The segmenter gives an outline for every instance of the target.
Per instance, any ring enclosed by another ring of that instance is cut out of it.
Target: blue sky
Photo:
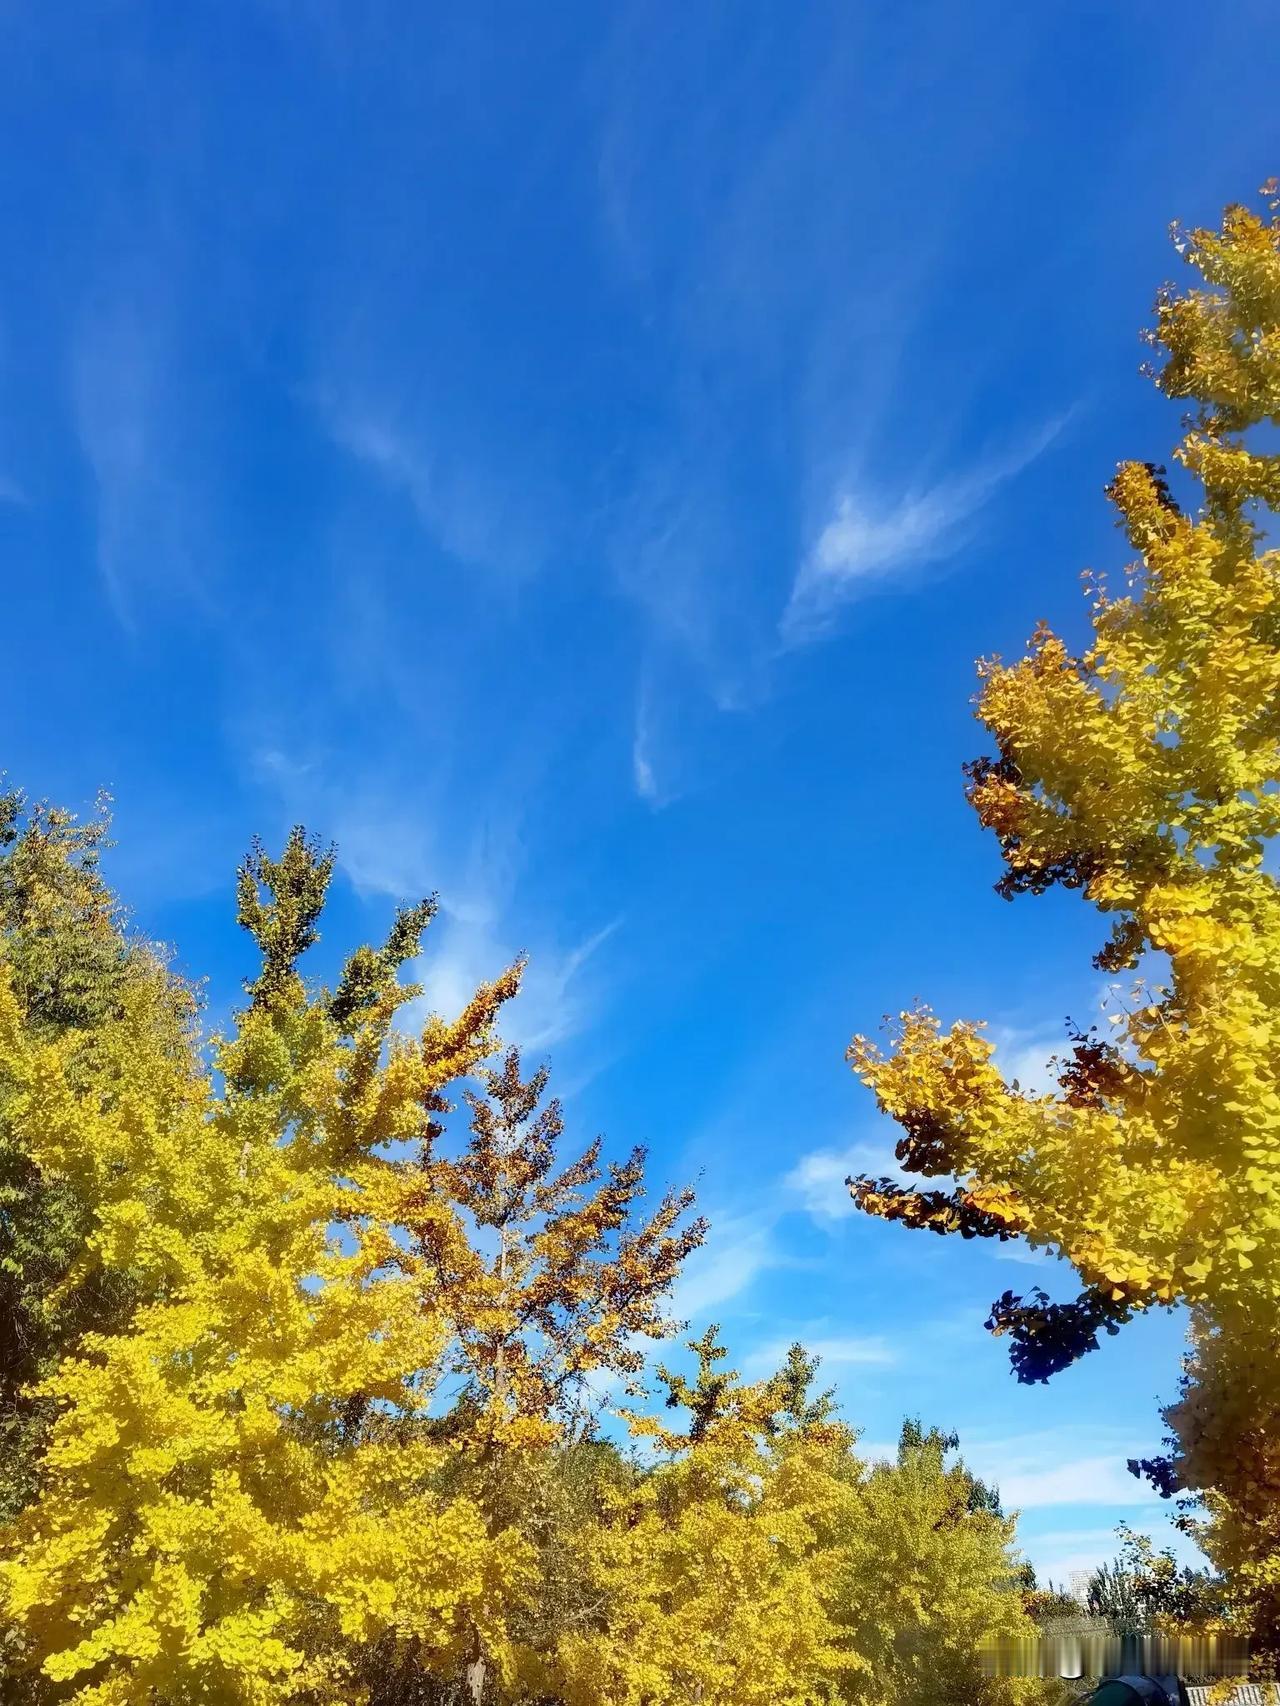
[[[714,1318],[753,1371],[798,1335],[818,1349],[870,1444],[892,1441],[904,1411],[961,1431],[968,1457],[1023,1508],[1027,1551],[1058,1576],[1108,1553],[1115,1521],[1164,1524],[1122,1461],[1159,1443],[1156,1401],[1176,1388],[1179,1322],[1146,1321],[1046,1388],[1018,1388],[980,1322],[999,1290],[1069,1277],[852,1216],[839,1181],[891,1140],[841,1059],[850,1033],[923,996],[948,1017],[985,1017],[1024,1079],[1101,993],[1087,963],[1103,932],[1076,898],[999,902],[996,854],[963,805],[960,763],[983,748],[969,704],[977,655],[1016,652],[1039,617],[1080,634],[1079,570],[1123,560],[1101,489],[1118,458],[1167,456],[1178,420],[1136,371],[1153,291],[1176,267],[1167,222],[1205,220],[1277,169],[1270,7],[1258,5],[491,5],[420,7],[318,0],[81,6],[6,8],[0,174],[0,526],[9,637],[0,685],[6,769],[32,792],[86,804],[101,785],[117,797],[115,877],[145,930],[169,939],[224,1013],[248,964],[232,922],[234,865],[254,832],[276,840],[295,818],[340,843],[341,871],[319,969],[420,891],[443,897],[422,975],[443,1007],[522,948],[533,956],[515,1034],[552,1061],[576,1132],[651,1145],[656,1183],[694,1178],[716,1227],[680,1298],[697,1325]]]

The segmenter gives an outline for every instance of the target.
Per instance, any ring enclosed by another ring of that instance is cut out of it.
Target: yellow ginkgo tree
[[[58,1044],[63,1073],[74,1083],[92,1074],[101,1095],[131,1071],[132,1048],[120,1046],[127,1034],[147,1033],[144,1054],[155,1060],[187,1056],[195,1010],[194,993],[169,969],[158,950],[132,932],[98,865],[109,827],[104,802],[86,822],[61,808],[27,802],[18,790],[0,790],[0,959],[28,1041]],[[0,1070],[0,1522],[8,1520],[30,1498],[51,1415],[51,1405],[32,1391],[87,1331],[107,1331],[128,1321],[136,1299],[135,1275],[125,1266],[85,1262],[85,1242],[94,1225],[94,1204],[76,1181],[41,1170],[9,1114],[18,1087]],[[106,1019],[116,1046],[104,1046]]]
[[[492,1026],[519,973],[482,987],[460,1017],[404,1037],[392,1021],[413,990],[397,973],[417,951],[429,906],[401,914],[384,949],[353,954],[334,992],[307,990],[297,962],[313,939],[332,863],[296,831],[279,861],[257,852],[241,873],[240,918],[259,942],[263,964],[232,1034],[215,1047],[212,1074],[197,1051],[156,1046],[156,1029],[126,1000],[100,1026],[95,1068],[69,1072],[68,1042],[33,1030],[11,976],[0,977],[0,1056],[10,1124],[43,1174],[66,1181],[94,1211],[81,1263],[133,1274],[140,1299],[128,1331],[88,1334],[43,1386],[58,1408],[36,1497],[5,1536],[0,1603],[31,1698],[48,1681],[77,1706],[127,1706],[198,1699],[256,1706],[359,1699],[352,1672],[362,1647],[384,1636],[412,1647],[426,1669],[457,1670],[480,1630],[494,1663],[506,1662],[505,1608],[523,1592],[528,1552],[517,1534],[492,1534],[472,1502],[434,1490],[442,1450],[424,1424],[451,1328],[435,1304],[435,1284],[376,1210],[373,1180],[404,1165],[384,1155],[387,1144],[423,1132],[444,1106],[444,1087],[477,1067],[492,1047]]]
[[[850,1182],[855,1200],[869,1212],[938,1232],[1022,1238],[1068,1257],[1083,1285],[1074,1301],[1003,1296],[989,1324],[1012,1337],[1015,1368],[1024,1380],[1048,1376],[1152,1305],[1190,1304],[1194,1348],[1182,1399],[1169,1410],[1172,1456],[1147,1466],[1164,1489],[1206,1494],[1212,1518],[1205,1544],[1232,1576],[1264,1645],[1275,1639],[1280,1598],[1280,901],[1274,843],[1280,823],[1280,557],[1265,534],[1280,497],[1280,224],[1274,199],[1264,211],[1229,207],[1220,229],[1174,234],[1199,283],[1160,295],[1152,342],[1165,353],[1157,383],[1192,408],[1173,480],[1149,463],[1123,464],[1109,490],[1136,558],[1122,595],[1090,581],[1091,642],[1080,655],[1043,627],[1020,662],[985,664],[979,712],[996,752],[969,767],[969,796],[982,824],[997,834],[1005,861],[1004,896],[1073,887],[1112,922],[1095,964],[1133,982],[1133,996],[1109,1033],[1076,1036],[1053,1094],[1025,1093],[1003,1079],[982,1029],[964,1022],[944,1031],[928,1010],[903,1013],[888,1053],[855,1037],[850,1063],[903,1129],[897,1155],[908,1172],[943,1183],[916,1188],[865,1178]]]
[[[611,1492],[598,1517],[579,1537],[599,1606],[595,1618],[561,1640],[549,1692],[571,1706],[683,1706],[694,1700],[722,1706],[799,1706],[812,1701],[842,1699],[842,1680],[865,1664],[840,1624],[844,1531],[861,1470],[847,1450],[853,1437],[824,1415],[789,1427],[779,1413],[785,1398],[776,1382],[743,1385],[725,1363],[726,1353],[713,1328],[691,1346],[698,1363],[693,1381],[661,1368],[670,1407],[689,1411],[685,1429],[671,1428],[645,1412],[632,1416],[633,1431],[659,1454],[655,1468]]]
[[[684,1428],[669,1427],[650,1414],[632,1415],[633,1432],[657,1455],[650,1468],[610,1487],[578,1540],[593,1589],[592,1611],[559,1641],[544,1692],[567,1706],[921,1706],[942,1698],[961,1706],[1045,1705],[1058,1697],[1055,1685],[985,1674],[980,1655],[985,1641],[1030,1636],[1012,1547],[1014,1524],[960,1463],[946,1461],[954,1439],[907,1424],[896,1461],[868,1466],[828,1395],[812,1392],[817,1362],[794,1344],[777,1376],[761,1382],[741,1383],[714,1328],[690,1344],[697,1362],[693,1378],[660,1368],[669,1407],[687,1412]]]

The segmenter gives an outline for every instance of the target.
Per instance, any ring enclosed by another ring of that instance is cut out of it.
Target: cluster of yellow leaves
[[[403,1251],[387,1252],[388,1263],[435,1276],[435,1306],[449,1322],[458,1353],[455,1371],[466,1379],[464,1399],[456,1408],[450,1435],[483,1452],[552,1444],[583,1415],[592,1376],[635,1376],[644,1362],[638,1340],[664,1337],[669,1329],[665,1303],[682,1263],[705,1236],[706,1221],[685,1219],[694,1199],[691,1190],[670,1191],[644,1221],[635,1216],[644,1181],[644,1151],[637,1150],[623,1163],[601,1164],[601,1139],[562,1169],[557,1154],[563,1123],[558,1101],[542,1104],[549,1074],[545,1066],[524,1081],[518,1050],[510,1049],[499,1066],[478,1073],[483,1094],[467,1090],[472,1132],[463,1154],[451,1158],[428,1141],[416,1170],[379,1170],[367,1187],[379,1217],[406,1230]],[[493,1249],[486,1250],[471,1236],[472,1225],[492,1235]]]
[[[1027,1373],[1051,1372],[1134,1310],[1183,1299],[1196,1313],[1196,1365],[1183,1402],[1168,1413],[1179,1443],[1174,1478],[1183,1487],[1215,1490],[1221,1548],[1274,1583],[1280,1604],[1280,890],[1269,851],[1280,822],[1280,555],[1263,542],[1264,509],[1280,499],[1280,457],[1256,431],[1280,424],[1280,221],[1269,212],[1229,208],[1220,230],[1177,235],[1178,246],[1205,286],[1160,297],[1152,340],[1168,353],[1158,383],[1199,410],[1174,456],[1202,494],[1195,514],[1183,512],[1159,469],[1132,462],[1121,467],[1110,491],[1137,558],[1125,597],[1091,583],[1093,645],[1079,658],[1045,628],[1019,663],[986,665],[978,715],[996,741],[997,757],[970,766],[970,797],[982,822],[998,834],[1006,864],[1002,893],[1039,892],[1054,882],[1077,888],[1115,923],[1098,965],[1149,974],[1106,1037],[1078,1037],[1055,1094],[1029,1095],[1003,1082],[982,1031],[964,1023],[944,1034],[928,1012],[904,1014],[890,1054],[856,1037],[850,1062],[905,1131],[898,1154],[911,1171],[956,1182],[944,1189],[903,1192],[882,1181],[856,1181],[853,1194],[870,1211],[942,1231],[1019,1236],[1068,1256],[1086,1284],[1080,1303],[1061,1311],[1003,1300],[994,1322],[1015,1331]]]
[[[716,1366],[724,1354],[711,1333],[693,1345],[701,1363],[696,1385],[665,1375],[673,1400],[692,1409],[692,1424],[685,1435],[636,1419],[637,1432],[655,1437],[665,1457],[651,1474],[614,1494],[580,1541],[601,1609],[592,1623],[562,1639],[556,1657],[557,1695],[572,1706],[686,1706],[690,1701],[738,1706],[817,1706],[822,1701],[874,1706],[1044,1701],[1054,1692],[1042,1684],[985,1678],[977,1657],[984,1641],[1030,1633],[1011,1552],[1013,1522],[992,1509],[971,1508],[972,1479],[961,1465],[945,1465],[946,1442],[934,1435],[904,1443],[897,1463],[868,1467],[857,1455],[854,1434],[830,1418],[825,1401],[805,1411],[803,1389],[814,1366],[803,1362],[799,1405],[786,1402],[782,1378],[745,1388]]]
[[[498,1006],[516,988],[516,973],[482,990],[454,1024],[433,1020],[416,1040],[391,1032],[392,1015],[412,991],[397,984],[396,967],[415,947],[425,913],[381,961],[354,958],[334,999],[310,999],[294,969],[324,894],[324,862],[296,835],[280,863],[258,858],[242,908],[264,949],[264,970],[234,1036],[216,1047],[213,1072],[149,1023],[143,985],[99,1028],[92,1070],[67,1071],[64,1042],[37,1038],[0,966],[0,1071],[10,1089],[7,1114],[39,1168],[73,1183],[96,1210],[83,1261],[132,1274],[144,1299],[127,1334],[88,1336],[45,1385],[59,1406],[37,1498],[8,1534],[0,1574],[3,1611],[34,1671],[69,1686],[77,1706],[198,1698],[249,1704],[357,1699],[350,1658],[360,1643],[391,1635],[453,1670],[478,1642],[502,1666],[506,1602],[521,1589],[528,1554],[516,1535],[492,1536],[475,1505],[434,1491],[440,1455],[422,1424],[450,1327],[434,1306],[434,1277],[405,1256],[394,1228],[377,1214],[379,1178],[407,1165],[378,1155],[391,1139],[421,1131],[449,1082],[484,1059]]]
[[[834,1486],[820,1471],[807,1487],[796,1485],[803,1471],[797,1462],[748,1484],[745,1465],[713,1447],[701,1447],[692,1459],[647,1478],[631,1495],[618,1495],[600,1525],[583,1533],[587,1566],[609,1606],[601,1626],[567,1636],[558,1655],[563,1696],[570,1706],[593,1706],[606,1699],[620,1706],[682,1706],[690,1700],[731,1701],[737,1706],[792,1706],[823,1697],[858,1660],[842,1644],[833,1606],[841,1586],[833,1546],[822,1537],[831,1519],[821,1497]]]

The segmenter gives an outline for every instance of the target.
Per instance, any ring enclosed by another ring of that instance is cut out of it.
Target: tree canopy
[[[329,989],[306,975],[335,867],[333,853],[295,829],[277,856],[256,845],[240,871],[236,907],[257,959],[226,1033],[205,1037],[191,991],[158,950],[131,936],[96,864],[107,826],[13,801],[0,858],[0,1126],[7,1181],[0,1214],[15,1329],[5,1373],[11,1437],[0,1545],[0,1630],[5,1698],[71,1706],[553,1706],[925,1701],[938,1674],[952,1679],[955,1700],[1013,1701],[1028,1690],[982,1677],[981,1640],[1025,1625],[1012,1520],[949,1455],[954,1437],[910,1425],[897,1464],[868,1467],[801,1345],[770,1380],[742,1383],[714,1329],[692,1343],[693,1372],[656,1368],[667,1411],[649,1403],[644,1345],[671,1335],[670,1290],[707,1228],[679,1187],[643,1211],[644,1154],[608,1163],[599,1139],[565,1162],[561,1108],[497,1033],[522,967],[478,988],[460,1015],[408,1024],[421,990],[409,977],[435,909],[429,900],[401,910],[381,946],[356,948]],[[628,1402],[609,1437],[597,1417],[607,1393]]]
[[[1129,998],[1105,1035],[1091,1027],[1073,1037],[1053,1093],[1026,1092],[1004,1081],[982,1029],[964,1022],[945,1030],[927,1009],[901,1014],[888,1052],[857,1036],[850,1063],[903,1130],[896,1154],[909,1173],[950,1182],[923,1188],[867,1178],[850,1181],[855,1201],[868,1212],[940,1233],[1019,1238],[1067,1257],[1082,1280],[1075,1299],[1002,1296],[988,1325],[1009,1337],[1018,1378],[1039,1381],[1068,1364],[1141,1311],[1178,1302],[1191,1306],[1193,1357],[1181,1400],[1169,1409],[1172,1453],[1147,1467],[1162,1490],[1205,1494],[1212,1519],[1205,1542],[1249,1600],[1262,1639],[1275,1640],[1280,1590],[1280,902],[1272,847],[1280,821],[1280,557],[1262,531],[1280,496],[1280,464],[1270,434],[1280,420],[1280,227],[1274,199],[1264,211],[1229,207],[1219,230],[1175,231],[1175,245],[1200,282],[1160,293],[1151,343],[1165,356],[1154,377],[1165,394],[1192,405],[1172,477],[1148,462],[1122,464],[1108,490],[1135,556],[1122,594],[1087,576],[1091,640],[1079,654],[1045,625],[1019,662],[984,664],[978,714],[996,749],[969,767],[969,800],[1003,852],[1002,895],[1037,894],[1056,884],[1077,890],[1111,922],[1095,966],[1132,979]]]

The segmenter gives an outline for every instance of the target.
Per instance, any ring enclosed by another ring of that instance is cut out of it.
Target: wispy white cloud
[[[1031,1029],[1005,1025],[993,1025],[987,1032],[995,1051],[995,1063],[1008,1082],[1015,1083],[1023,1091],[1036,1096],[1058,1091],[1057,1070],[1052,1063],[1054,1058],[1063,1054],[1067,1045],[1064,1029]]]
[[[1093,1527],[1089,1528],[1054,1530],[1040,1535],[1020,1535],[1021,1549],[1034,1565],[1038,1581],[1042,1586],[1051,1582],[1070,1591],[1082,1578],[1086,1578],[1104,1562],[1114,1558],[1118,1543],[1114,1527]]]
[[[800,1329],[785,1337],[775,1337],[753,1348],[744,1364],[745,1372],[754,1377],[766,1376],[782,1366],[791,1343],[800,1342],[808,1354],[819,1359],[818,1383],[841,1370],[857,1367],[888,1367],[900,1362],[900,1351],[881,1335],[813,1333]]]
[[[635,792],[643,800],[655,807],[663,803],[656,774],[652,750],[652,723],[649,686],[643,682],[636,703],[632,745],[632,773]]]
[[[735,580],[735,561],[743,549],[735,533],[740,520],[725,490],[727,477],[715,450],[724,429],[704,416],[704,404],[697,405],[688,433],[698,444],[696,464],[680,433],[681,448],[644,472],[604,511],[601,544],[619,593],[639,610],[646,655],[639,701],[644,710],[650,759],[657,723],[676,723],[675,703],[684,717],[705,706],[718,712],[740,710],[760,697],[760,667],[770,640],[767,620],[742,582]],[[728,588],[735,588],[741,596],[725,597]]]
[[[600,952],[623,924],[617,916],[567,944],[558,932],[539,927],[527,898],[517,906],[517,886],[524,854],[521,815],[514,807],[496,818],[484,811],[473,817],[470,830],[445,836],[435,830],[421,801],[414,809],[389,787],[341,788],[325,761],[291,755],[278,746],[255,748],[249,761],[258,778],[278,792],[291,817],[323,824],[336,842],[339,867],[360,895],[400,903],[437,893],[440,907],[413,972],[424,993],[403,1013],[403,1023],[413,1026],[433,1010],[451,1019],[465,1007],[480,983],[493,980],[523,955],[528,958],[519,996],[505,1010],[499,1028],[504,1041],[530,1051],[542,1050],[588,1028],[605,1000],[609,979],[599,964]],[[517,911],[521,921],[519,938],[512,923]]]
[[[706,1243],[688,1258],[673,1295],[673,1315],[692,1324],[701,1324],[715,1311],[730,1303],[741,1303],[765,1271],[783,1264],[784,1258],[775,1238],[772,1218],[756,1214],[720,1215],[711,1213],[712,1230]]]
[[[717,766],[717,755],[734,748],[736,733],[731,713],[748,713],[754,708],[743,683],[727,671],[714,680],[700,678],[700,668],[690,671],[689,657],[657,633],[651,633],[635,697],[631,728],[631,784],[637,797],[656,812],[697,793]],[[745,665],[752,648],[746,644],[736,657],[737,665]]]
[[[1010,1436],[979,1434],[961,1436],[961,1451],[967,1465],[985,1480],[998,1484],[1005,1509],[1026,1511],[1050,1507],[1093,1505],[1116,1507],[1118,1514],[1132,1507],[1159,1507],[1159,1497],[1147,1483],[1127,1473],[1127,1458],[1141,1455],[1148,1443],[1106,1428],[1064,1424],[1060,1429]]]
[[[845,1181],[858,1175],[889,1179],[905,1187],[922,1184],[921,1177],[908,1173],[896,1159],[892,1138],[880,1141],[862,1140],[843,1147],[820,1148],[802,1155],[782,1180],[784,1193],[818,1224],[830,1226],[858,1213]],[[1007,1032],[1013,1043],[1001,1061],[1008,1076],[1018,1075],[1023,1087],[1052,1087],[1052,1077],[1045,1063],[1054,1046],[1046,1038],[1021,1040],[1023,1033]],[[1016,1239],[983,1241],[983,1252],[995,1259],[1039,1268],[1054,1266],[1060,1257]],[[933,1187],[947,1187],[945,1176],[924,1181]]]
[[[905,1170],[894,1155],[894,1136],[888,1135],[881,1140],[863,1139],[846,1145],[818,1148],[803,1155],[783,1178],[783,1189],[793,1202],[820,1224],[844,1220],[858,1212],[844,1181],[850,1177],[888,1178],[906,1187],[922,1182]],[[1057,1087],[1050,1059],[1061,1046],[1059,1037],[1003,1026],[992,1031],[997,1063],[1008,1078],[1017,1080],[1024,1090],[1047,1091]],[[998,1259],[1039,1267],[1052,1265],[1058,1258],[1015,1239],[1007,1241],[992,1240],[984,1245],[985,1252]],[[945,1177],[928,1182],[945,1187]]]
[[[638,733],[633,749],[633,778],[636,791],[641,798],[653,804],[658,803],[658,789],[653,767]]]
[[[1086,1456],[1035,1465],[1034,1460],[1024,1460],[1022,1467],[1009,1468],[1009,1457],[1003,1452],[993,1455],[988,1464],[989,1473],[999,1480],[1003,1499],[1009,1508],[1022,1509],[1081,1504],[1108,1504],[1133,1506],[1151,1503],[1155,1496],[1127,1472],[1124,1462],[1109,1454]]]
[[[320,419],[335,444],[368,469],[389,488],[404,493],[426,531],[445,554],[461,563],[517,580],[537,570],[545,555],[544,522],[536,518],[524,487],[514,478],[503,481],[490,477],[465,460],[436,446],[427,430],[395,410],[321,392],[316,399]]]
[[[87,308],[78,324],[71,349],[71,385],[76,431],[96,489],[98,566],[109,601],[123,627],[136,628],[140,592],[173,594],[208,602],[197,561],[197,541],[202,537],[190,486],[174,471],[179,413],[167,376],[176,363],[171,317],[149,293],[147,284],[135,277]]]
[[[587,974],[592,960],[622,923],[616,918],[566,950],[544,948],[530,955],[518,996],[504,1012],[498,1024],[504,1041],[531,1052],[545,1049],[586,1028],[595,1011],[599,992]],[[433,1010],[451,1018],[463,1009],[481,982],[494,979],[519,957],[520,950],[508,945],[489,925],[445,915],[429,936],[424,954],[414,970],[424,992],[405,1019],[411,1023]]]
[[[972,538],[972,521],[1000,490],[1039,457],[1059,435],[1068,416],[1051,419],[1016,448],[954,476],[908,488],[893,499],[873,493],[864,483],[843,485],[835,494],[832,505],[797,573],[779,631],[784,644],[791,647],[812,640],[828,627],[838,609],[869,587],[913,569],[951,557]]]
[[[116,312],[94,315],[84,327],[73,356],[74,403],[80,443],[93,474],[98,500],[98,563],[111,604],[123,625],[132,626],[132,605],[127,593],[129,558],[138,541],[137,510],[144,486],[154,477],[149,390],[152,383],[152,365],[137,317],[120,307]]]
[[[405,1016],[405,1023],[416,1023],[432,1010],[451,1018],[463,1009],[480,983],[494,979],[523,955],[528,958],[519,995],[506,1009],[499,1024],[504,1041],[530,1051],[543,1050],[588,1027],[603,997],[597,962],[600,951],[622,925],[618,916],[566,946],[547,933],[535,930],[516,940],[510,927],[519,851],[504,834],[481,829],[465,851],[438,849],[419,819],[352,814],[336,824],[340,862],[359,891],[399,900],[427,892],[429,871],[441,872],[439,915],[425,939],[424,952],[413,971],[424,992]]]
[[[986,1254],[996,1260],[1037,1268],[1054,1267],[1062,1258],[1048,1250],[1031,1246],[1016,1237],[1006,1240],[990,1240],[985,1247]]]
[[[890,1177],[906,1183],[907,1177],[894,1156],[892,1140],[880,1141],[859,1141],[842,1148],[817,1149],[804,1155],[784,1177],[783,1188],[803,1210],[819,1221],[832,1221],[853,1215],[857,1211],[845,1184],[847,1177],[863,1174],[876,1177]]]
[[[392,784],[371,783],[367,778],[344,785],[336,775],[332,756],[326,752],[294,752],[282,744],[250,746],[246,763],[257,779],[277,794],[291,816],[319,827],[336,841],[340,867],[360,895],[408,903],[439,890],[449,910],[464,919],[493,917],[495,882],[490,860],[478,857],[476,846],[444,847],[418,794],[407,800]]]
[[[792,597],[782,624],[783,650],[813,636],[847,594],[855,574],[912,556],[946,554],[939,545],[1009,472],[1010,457],[977,466],[955,480],[921,480],[879,503],[833,475],[865,462],[866,448],[918,433],[922,390],[903,374],[945,275],[963,194],[935,196],[924,220],[874,175],[838,198],[828,194],[832,175],[862,127],[848,92],[869,76],[861,49],[831,41],[789,98],[743,128],[739,108],[753,63],[767,62],[774,27],[741,33],[711,100],[683,100],[667,48],[654,41],[643,5],[622,5],[598,70],[604,116],[597,166],[605,252],[645,313],[662,330],[671,382],[658,455],[640,456],[602,504],[604,550],[620,590],[640,608],[651,648],[665,652],[671,673],[692,689],[680,716],[663,712],[633,743],[630,781],[640,799],[661,805],[714,766],[720,746],[702,701],[720,711],[749,709],[770,699],[779,674],[779,607]],[[781,380],[787,424],[776,484],[757,443],[746,455],[743,427],[759,388]],[[816,494],[822,510],[796,583],[770,536],[770,510],[787,515],[798,496],[805,509]],[[937,17],[927,53],[942,65],[955,50],[948,18]],[[956,172],[958,192],[972,164],[949,158],[928,163],[931,182]],[[694,24],[684,49],[695,57],[718,51]],[[869,232],[875,232],[876,265],[865,265]],[[999,88],[1001,71],[992,63],[983,72]],[[734,138],[732,162],[721,150]]]

